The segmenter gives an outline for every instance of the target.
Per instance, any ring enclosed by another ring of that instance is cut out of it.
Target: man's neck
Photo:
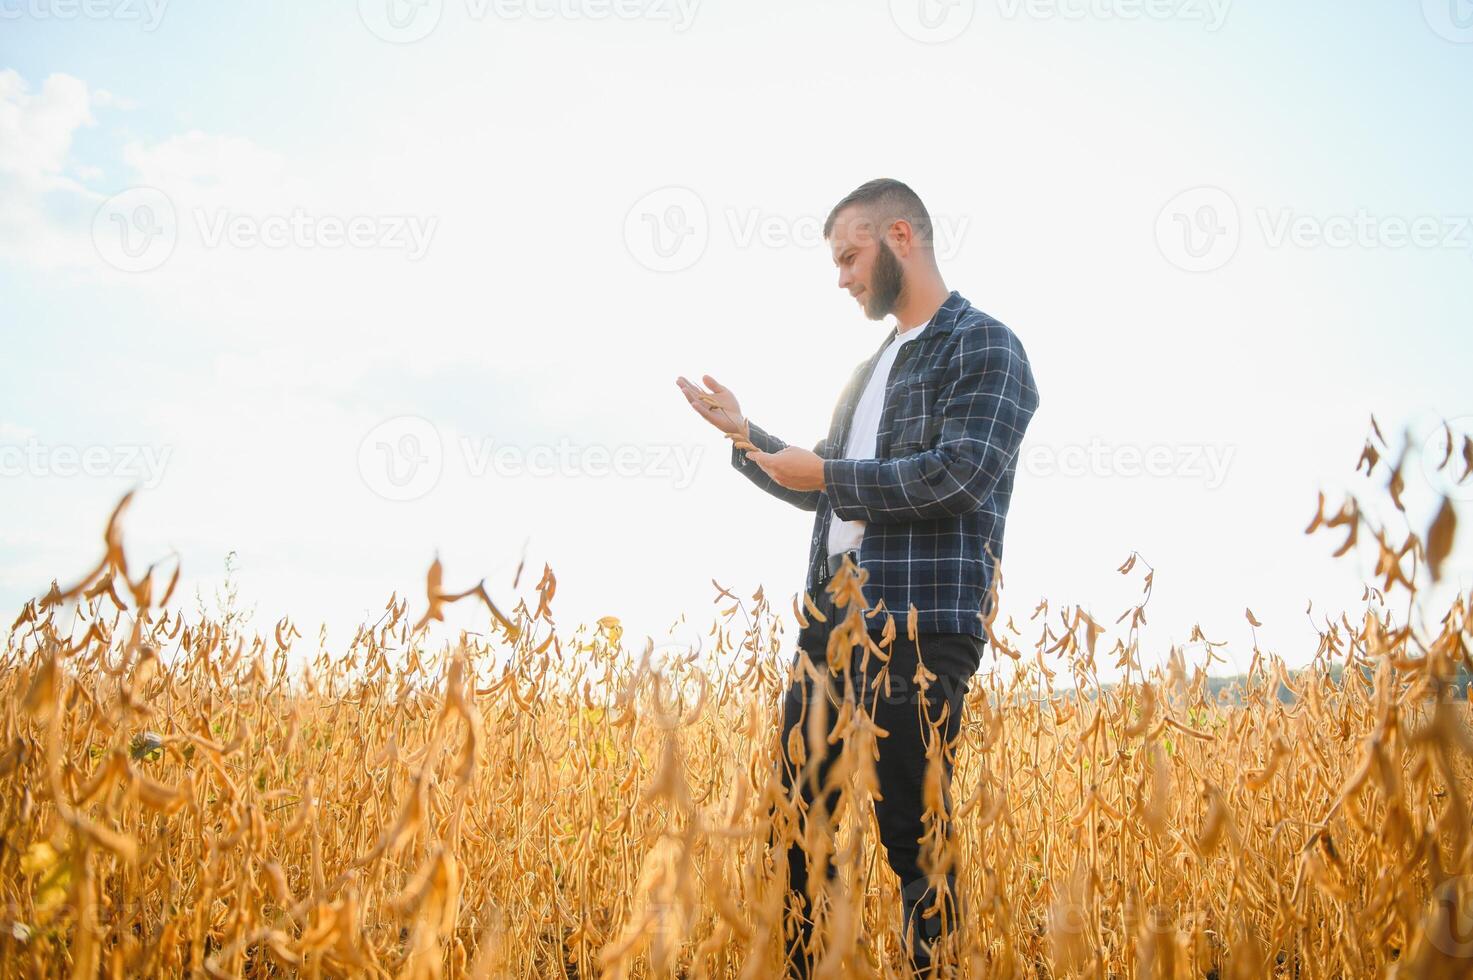
[[[902,335],[928,322],[949,296],[950,292],[938,276],[903,292],[894,311],[897,322],[897,333]]]

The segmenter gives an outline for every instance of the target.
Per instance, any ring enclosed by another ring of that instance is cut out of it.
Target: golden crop
[[[846,739],[777,745],[779,698],[790,668],[780,620],[760,590],[748,600],[717,586],[723,608],[708,650],[664,657],[626,648],[615,618],[569,634],[552,630],[553,574],[544,570],[536,609],[498,610],[484,585],[446,593],[438,561],[430,571],[422,616],[397,597],[343,649],[310,651],[286,618],[266,638],[166,610],[173,586],[151,568],[132,579],[120,527],[126,498],[107,526],[104,558],[81,582],[26,604],[7,638],[0,682],[0,890],[5,904],[0,975],[610,976],[777,977],[785,848],[768,847],[770,828],[786,841],[797,810],[773,777],[777,753],[838,752],[837,835],[808,842],[841,870],[820,897],[819,976],[899,976],[899,900],[871,823],[873,723],[852,699],[838,713]],[[1322,498],[1310,530],[1347,534],[1341,554],[1374,538],[1380,559],[1363,614],[1326,622],[1309,668],[1293,672],[1256,645],[1236,698],[1220,699],[1179,649],[1143,670],[1139,647],[1153,572],[1113,632],[1080,609],[1037,608],[1031,649],[1012,622],[988,624],[1001,669],[978,675],[968,695],[949,821],[932,806],[931,867],[957,867],[965,905],[948,943],[962,977],[1461,977],[1473,974],[1473,725],[1452,684],[1469,661],[1469,595],[1461,593],[1435,615],[1408,616],[1450,553],[1456,517],[1447,501],[1427,531],[1398,542],[1353,499],[1329,514]],[[482,601],[494,633],[431,644],[429,628],[447,601]],[[838,583],[848,617],[830,659],[886,654],[864,641],[853,578]],[[1386,464],[1379,430],[1363,456],[1400,506],[1402,460]],[[1103,660],[1124,680],[1101,684]],[[1121,574],[1148,567],[1132,555]]]

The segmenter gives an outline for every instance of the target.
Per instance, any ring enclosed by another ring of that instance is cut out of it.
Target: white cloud
[[[98,124],[93,109],[129,110],[136,104],[105,89],[90,90],[86,81],[61,73],[50,75],[36,92],[17,71],[0,71],[0,254],[39,268],[81,268],[105,273],[92,240],[92,221],[99,205],[111,194],[139,185],[163,190],[176,208],[189,211],[229,209],[234,212],[276,213],[285,209],[285,202],[302,199],[303,191],[288,178],[285,158],[245,138],[214,135],[195,130],[157,142],[133,141],[121,148],[118,160],[82,161],[73,156],[73,138],[80,128]],[[122,178],[118,186],[86,186],[110,173]]]
[[[136,183],[159,188],[169,194],[178,206],[229,206],[237,208],[260,207],[279,200],[289,182],[285,157],[242,137],[214,135],[193,130],[157,143],[130,142],[123,150],[123,159],[136,177]]]
[[[95,125],[86,83],[66,74],[51,74],[36,93],[15,70],[0,71],[0,255],[12,255],[44,267],[68,263],[86,247],[86,238],[78,220],[97,196],[67,174],[73,137],[80,127]]]
[[[92,99],[93,105],[100,108],[115,108],[126,111],[137,109],[137,103],[129,98],[119,96],[105,89],[98,89],[93,92]]]
[[[86,82],[61,73],[49,75],[39,93],[32,93],[24,79],[14,70],[0,71],[0,171],[23,182],[44,187],[61,178],[75,131],[82,126],[94,125]]]

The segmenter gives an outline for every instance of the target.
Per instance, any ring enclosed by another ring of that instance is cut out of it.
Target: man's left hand
[[[753,450],[746,453],[746,457],[756,463],[767,475],[784,488],[797,491],[823,490],[825,486],[823,468],[824,458],[810,451],[797,447],[790,446],[774,454]]]

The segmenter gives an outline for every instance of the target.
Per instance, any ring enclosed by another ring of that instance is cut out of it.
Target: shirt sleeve
[[[770,494],[805,511],[816,511],[823,491],[796,491],[783,487],[766,474],[758,465],[747,458],[744,450],[737,448],[734,442],[731,459],[733,466],[756,485]],[[750,442],[762,452],[775,453],[787,447],[787,443],[748,420]],[[826,438],[814,447],[813,452],[821,457],[826,455]]]
[[[1006,326],[994,323],[979,329],[964,329],[942,380],[935,408],[941,419],[939,443],[926,451],[891,459],[825,459],[824,468],[825,490],[839,519],[885,523],[910,522],[964,514],[981,508],[1016,458],[1027,426],[1040,401],[1026,353],[1016,335]]]

